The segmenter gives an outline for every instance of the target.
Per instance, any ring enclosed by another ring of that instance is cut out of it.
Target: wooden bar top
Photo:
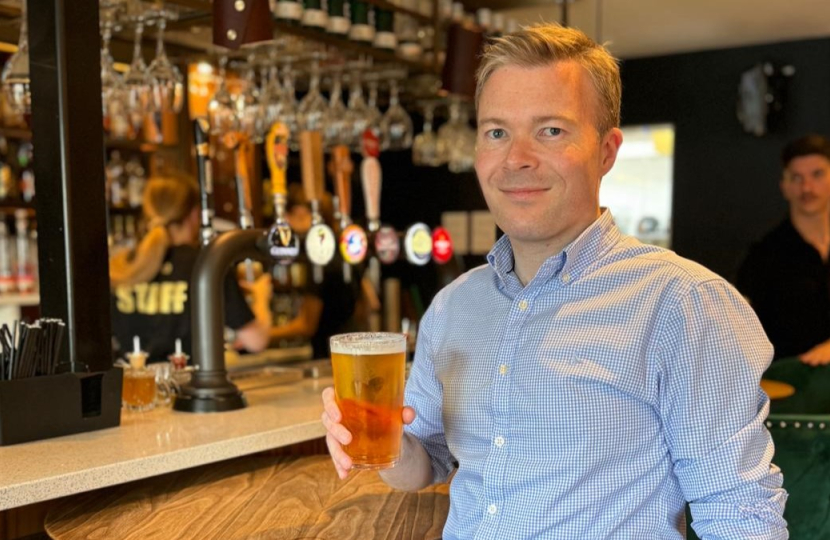
[[[375,471],[352,472],[346,480],[339,480],[328,456],[298,457],[254,457],[241,458],[69,497],[57,503],[47,515],[45,527],[51,538],[62,540],[99,539],[103,538],[136,539],[145,538],[219,540],[243,539],[272,540],[318,539],[333,540],[439,540],[449,508],[448,485],[437,485],[415,493],[395,491],[384,484]]]

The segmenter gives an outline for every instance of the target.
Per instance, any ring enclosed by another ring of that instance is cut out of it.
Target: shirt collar
[[[559,275],[568,276],[566,282],[573,282],[590,265],[621,239],[621,234],[614,222],[610,210],[603,208],[599,217],[559,253],[548,258],[542,265],[534,278],[533,282],[543,283]],[[506,285],[514,269],[514,256],[508,235],[504,234],[495,244],[487,256],[487,261],[497,276],[500,289]]]

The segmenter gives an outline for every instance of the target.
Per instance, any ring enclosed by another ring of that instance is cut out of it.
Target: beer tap
[[[233,150],[236,174],[236,188],[238,201],[239,227],[244,230],[253,228],[254,222],[251,210],[251,196],[250,179],[248,165],[248,158],[251,148],[249,138],[240,132],[235,131],[226,133],[223,137],[224,143],[228,148]],[[246,282],[251,283],[255,281],[253,262],[249,259],[245,259]]]
[[[356,265],[362,262],[367,254],[368,242],[365,231],[359,226],[353,223],[350,218],[351,200],[351,176],[353,169],[353,165],[348,147],[344,145],[336,145],[332,151],[332,157],[329,163],[329,171],[334,177],[335,190],[338,198],[340,214],[340,250],[343,257],[343,278],[346,283],[350,283],[352,279],[351,265]]]
[[[323,219],[319,210],[319,198],[323,193],[323,163],[322,134],[318,131],[305,131],[300,134],[300,145],[303,186],[306,198],[309,202],[312,214],[312,227],[306,232],[305,243],[305,251],[312,264],[313,278],[315,283],[321,283],[323,279],[323,269],[333,258],[336,246],[336,240],[333,232]]]
[[[287,267],[291,265],[299,253],[299,244],[295,234],[286,218],[287,190],[287,182],[286,178],[288,159],[288,146],[290,134],[288,126],[280,122],[275,122],[266,137],[266,156],[271,174],[272,193],[275,213],[275,222],[271,229],[272,255],[278,263],[275,267],[276,279],[283,284],[288,282]]]
[[[430,228],[424,223],[419,222],[410,226],[407,230],[404,240],[404,247],[407,259],[411,264],[421,266],[425,265],[431,260],[432,254],[432,236]]]
[[[209,153],[209,124],[206,118],[198,117],[193,121],[197,163],[197,171],[201,197],[200,238],[202,245],[206,245],[215,237],[216,233],[212,223],[214,215],[213,200],[213,183],[212,166]]]
[[[372,129],[366,129],[362,137],[362,148],[361,179],[364,195],[368,230],[376,244],[380,225],[380,198],[382,182],[382,172],[380,163],[378,159],[380,148],[378,137]],[[377,255],[373,253],[368,262],[367,275],[376,295],[380,298],[381,280],[380,262]],[[370,316],[370,331],[380,331],[380,314],[372,312]]]

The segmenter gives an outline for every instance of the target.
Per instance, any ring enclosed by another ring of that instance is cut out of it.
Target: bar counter
[[[122,412],[120,427],[4,447],[0,447],[0,510],[8,509],[190,468],[323,437],[325,432],[320,419],[322,413],[321,390],[331,384],[331,378],[325,377],[245,391],[249,407],[236,411],[208,414],[183,413],[161,408],[146,412]]]

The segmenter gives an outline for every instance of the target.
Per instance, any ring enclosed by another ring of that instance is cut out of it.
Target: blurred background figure
[[[780,183],[782,195],[789,205],[789,213],[785,219],[751,248],[739,271],[736,286],[750,301],[775,349],[775,358],[798,356],[803,362],[813,365],[830,364],[830,267],[827,262],[830,251],[830,140],[820,135],[807,135],[789,143],[782,151],[783,174]]]
[[[150,362],[166,361],[175,348],[175,340],[181,338],[184,352],[191,354],[191,329],[190,278],[198,254],[199,214],[198,185],[188,176],[151,177],[144,190],[142,209],[148,232],[135,248],[115,253],[110,260],[110,276],[113,299],[112,318],[116,352],[118,357],[132,346],[134,336],[138,336]],[[235,346],[252,352],[266,348],[271,316],[269,306],[272,285],[268,275],[261,277],[249,287],[252,299],[249,306],[231,272],[225,281],[225,325],[235,331]]]

